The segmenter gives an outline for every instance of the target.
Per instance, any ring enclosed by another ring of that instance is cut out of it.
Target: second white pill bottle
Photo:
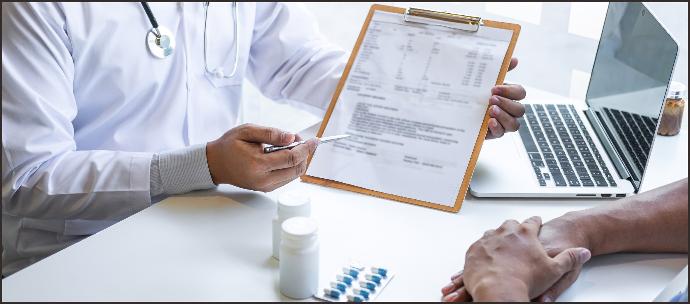
[[[272,256],[279,260],[279,252],[281,237],[281,226],[284,221],[290,218],[298,216],[309,217],[311,212],[310,201],[309,196],[294,192],[289,192],[282,194],[278,197],[277,210],[276,216],[274,217],[272,225],[272,237],[273,245]]]
[[[283,222],[282,229],[280,250],[279,279],[280,290],[283,295],[295,299],[305,299],[310,297],[317,293],[319,273],[319,253],[318,226],[315,220],[307,217],[293,217]]]

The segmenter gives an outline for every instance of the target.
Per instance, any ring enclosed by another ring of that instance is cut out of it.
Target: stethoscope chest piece
[[[175,39],[170,30],[162,26],[158,26],[157,28],[154,28],[149,31],[146,38],[146,42],[149,50],[153,56],[160,59],[164,59],[172,54],[175,47]]]

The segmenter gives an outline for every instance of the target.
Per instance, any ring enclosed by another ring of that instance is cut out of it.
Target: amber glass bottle
[[[665,136],[672,136],[678,134],[681,126],[685,101],[683,97],[686,89],[684,85],[678,82],[672,82],[669,88],[663,113],[662,112],[661,120],[657,134]]]

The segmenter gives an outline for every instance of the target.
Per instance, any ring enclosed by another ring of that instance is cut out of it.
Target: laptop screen
[[[586,99],[589,107],[595,114],[615,153],[622,162],[635,188],[639,189],[650,153],[657,125],[664,103],[666,91],[671,78],[678,50],[677,44],[662,26],[642,3],[613,3],[609,5],[592,71]]]

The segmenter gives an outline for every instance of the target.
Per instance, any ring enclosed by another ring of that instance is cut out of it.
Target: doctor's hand
[[[249,124],[244,124],[230,130],[218,139],[208,143],[206,151],[208,164],[212,179],[215,184],[230,184],[247,189],[268,192],[278,188],[286,184],[305,173],[307,159],[316,149],[317,141],[313,139],[293,148],[266,154],[263,151],[262,143],[274,145],[286,145],[302,139],[297,135],[274,128],[265,127]]]
[[[513,132],[519,129],[519,125],[518,118],[523,116],[525,112],[524,106],[517,101],[524,99],[526,95],[526,91],[521,85],[513,84],[498,85],[492,88],[490,100],[488,130],[486,137],[487,139],[500,138],[507,132]],[[518,62],[517,58],[512,58],[509,66],[509,70],[513,69],[517,66]]]

